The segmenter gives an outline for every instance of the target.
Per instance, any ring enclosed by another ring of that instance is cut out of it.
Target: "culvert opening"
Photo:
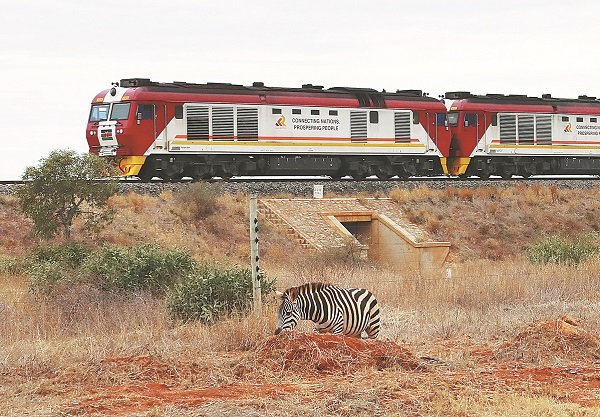
[[[371,241],[371,221],[363,221],[349,222],[339,221],[361,244],[365,245],[369,245]]]

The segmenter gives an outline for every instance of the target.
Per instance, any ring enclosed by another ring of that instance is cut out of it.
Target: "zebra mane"
[[[325,283],[319,282],[314,282],[310,283],[307,283],[300,286],[294,287],[288,289],[283,293],[293,302],[300,294],[304,294],[318,292],[325,288],[333,286],[333,285]]]

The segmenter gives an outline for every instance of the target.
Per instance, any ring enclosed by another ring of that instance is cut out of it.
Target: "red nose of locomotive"
[[[86,136],[90,152],[105,157],[114,157],[116,164],[123,175],[136,175],[143,164],[144,154],[149,145],[141,142],[140,138],[144,137],[140,131],[139,121],[136,117],[136,110],[139,106],[134,99],[135,91],[128,88],[120,87],[115,84],[112,88],[102,91],[93,99],[86,130]],[[152,143],[153,137],[148,137],[147,142]]]

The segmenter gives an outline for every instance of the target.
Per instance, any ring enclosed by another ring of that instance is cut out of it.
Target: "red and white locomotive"
[[[103,156],[115,157],[124,176],[136,176],[146,180],[156,176],[170,181],[189,175],[195,179],[244,175],[327,175],[336,178],[348,175],[360,179],[374,174],[380,178],[439,175],[447,173],[446,164],[451,138],[444,101],[428,97],[417,90],[400,90],[390,93],[367,89],[336,87],[327,89],[308,84],[298,88],[265,87],[262,82],[247,86],[217,83],[193,84],[184,82],[160,83],[140,78],[124,79],[94,97],[86,132],[90,151]]]
[[[577,99],[558,99],[545,94],[541,98],[518,95],[489,94],[485,95],[473,95],[467,92],[445,93],[445,98],[453,100],[448,115],[449,126],[452,132],[452,142],[448,162],[449,173],[453,175],[487,178],[492,174],[507,178],[517,175],[525,177],[542,174],[556,175],[565,174],[583,174],[600,175],[600,102],[593,97],[581,96]]]

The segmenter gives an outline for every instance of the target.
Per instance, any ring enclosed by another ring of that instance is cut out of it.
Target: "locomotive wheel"
[[[179,172],[174,170],[175,169],[168,169],[160,173],[159,177],[166,181],[173,182],[181,180],[183,177],[183,172]]]
[[[191,170],[190,174],[194,180],[206,180],[210,179],[214,176],[213,175],[211,167],[203,164],[197,164],[199,165],[194,165],[192,169]]]
[[[392,178],[393,174],[386,173],[382,173],[380,172],[376,174],[377,178],[381,180],[387,180],[391,178]]]
[[[367,177],[367,173],[364,171],[354,171],[350,173],[352,177],[353,178],[357,180],[362,180],[366,178]]]
[[[176,182],[181,180],[183,178],[183,174],[175,174],[169,175],[171,174],[164,174],[166,175],[162,175],[161,178],[166,181],[172,182]]]

